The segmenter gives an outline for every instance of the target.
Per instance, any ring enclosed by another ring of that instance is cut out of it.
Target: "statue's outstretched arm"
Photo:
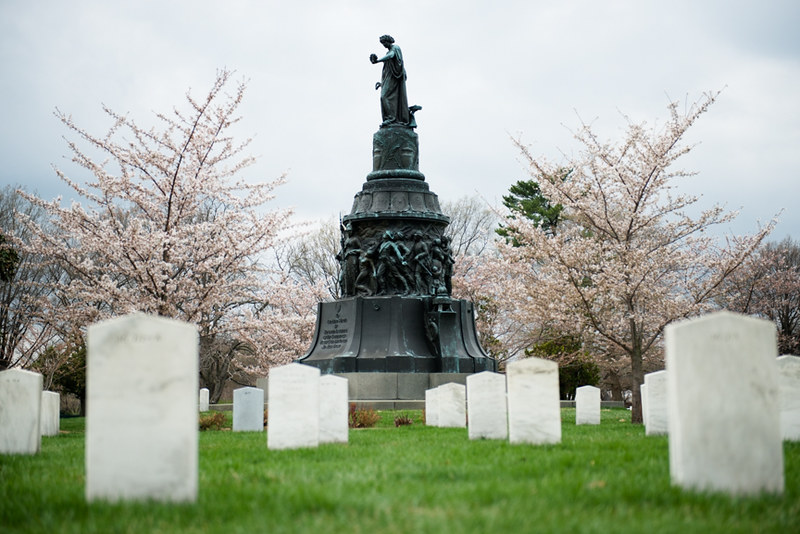
[[[378,62],[384,62],[388,60],[393,59],[396,55],[394,49],[392,49],[388,51],[388,52],[385,56],[381,58],[376,58],[378,57],[374,54],[373,53],[370,57],[371,62],[374,64]]]

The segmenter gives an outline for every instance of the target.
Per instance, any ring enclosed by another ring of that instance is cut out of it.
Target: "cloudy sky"
[[[0,185],[19,183],[47,198],[69,194],[51,168],[55,163],[80,182],[87,177],[68,163],[64,128],[53,115],[55,107],[73,116],[76,123],[99,135],[110,126],[101,103],[148,123],[154,111],[170,111],[190,88],[197,97],[205,94],[220,67],[232,69],[250,82],[237,135],[254,138],[249,150],[259,161],[246,172],[248,180],[270,180],[286,172],[290,182],[278,190],[277,206],[292,206],[301,219],[329,218],[348,211],[371,166],[371,138],[380,121],[378,94],[374,89],[381,67],[368,62],[369,54],[383,52],[378,36],[393,34],[407,61],[409,104],[419,104],[420,167],[432,189],[445,201],[476,194],[496,203],[511,184],[527,176],[510,138],[519,136],[535,154],[558,160],[579,150],[569,132],[586,120],[612,139],[622,136],[625,113],[636,122],[663,123],[670,99],[689,104],[708,91],[723,90],[719,100],[691,131],[687,141],[698,144],[682,165],[699,173],[679,184],[686,192],[701,195],[701,208],[718,203],[742,211],[736,222],[722,231],[750,233],[784,208],[773,239],[800,235],[800,123],[800,3],[796,0],[559,0],[461,0],[382,2],[374,0],[239,0],[213,1],[1,0],[0,5],[0,100],[3,104],[0,132]]]

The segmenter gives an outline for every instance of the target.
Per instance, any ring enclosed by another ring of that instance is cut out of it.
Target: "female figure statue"
[[[370,54],[370,60],[373,64],[383,62],[382,80],[376,84],[376,89],[381,88],[381,108],[383,122],[380,127],[396,124],[407,126],[411,123],[411,115],[409,111],[406,89],[406,74],[401,49],[394,44],[394,39],[388,35],[380,36],[380,43],[389,50],[384,57],[379,58],[374,54]]]

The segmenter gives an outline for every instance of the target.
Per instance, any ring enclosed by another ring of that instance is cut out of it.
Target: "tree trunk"
[[[609,388],[611,392],[611,401],[623,402],[624,400],[622,392],[622,388],[620,379],[618,373],[611,371],[607,371],[604,380],[605,386]]]
[[[643,382],[643,377],[642,354],[640,343],[634,343],[634,349],[629,355],[631,360],[632,382],[632,399],[631,422],[634,424],[643,424],[643,419],[641,397],[641,389],[640,387]]]

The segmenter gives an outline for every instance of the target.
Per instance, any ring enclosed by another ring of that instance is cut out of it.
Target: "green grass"
[[[375,429],[351,430],[348,445],[324,445],[316,449],[268,451],[265,433],[204,432],[200,433],[199,500],[192,505],[86,503],[84,497],[84,419],[61,419],[62,435],[43,439],[41,453],[34,456],[0,456],[0,532],[164,532],[270,532],[354,533],[569,532],[682,532],[796,532],[800,521],[800,443],[785,443],[785,495],[742,498],[685,492],[670,486],[666,437],[645,437],[643,427],[631,425],[626,410],[604,410],[602,426],[574,426],[575,409],[563,409],[563,443],[549,446],[510,445],[506,442],[468,440],[466,430],[429,428],[420,423],[420,411],[404,411],[415,419],[414,425],[395,428],[393,421],[398,412],[382,412],[382,420]]]

